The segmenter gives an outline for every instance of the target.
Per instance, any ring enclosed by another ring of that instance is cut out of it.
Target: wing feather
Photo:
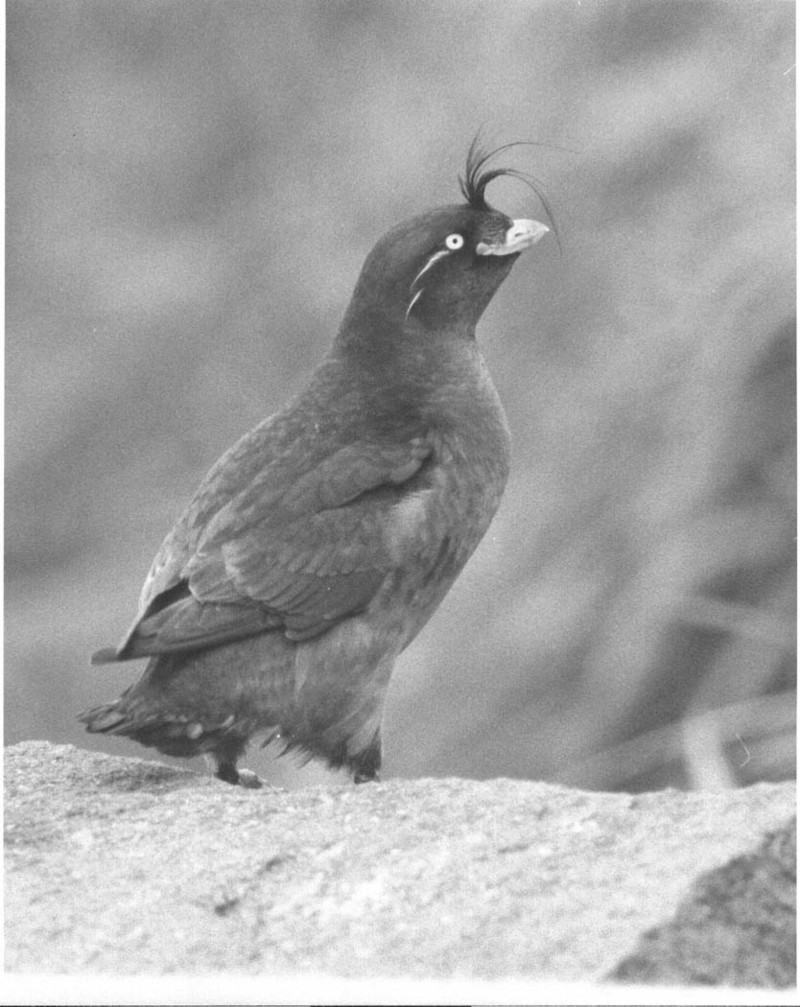
[[[141,614],[117,652],[117,659],[204,647],[281,627],[290,639],[306,639],[321,633],[341,619],[366,607],[397,560],[393,527],[400,515],[397,504],[418,488],[420,470],[432,454],[433,446],[420,436],[399,444],[353,443],[329,453],[310,468],[291,478],[290,465],[269,465],[198,527],[192,525],[193,506],[162,544],[143,588]],[[409,513],[403,511],[402,522],[407,526]],[[210,490],[201,488],[206,503]]]

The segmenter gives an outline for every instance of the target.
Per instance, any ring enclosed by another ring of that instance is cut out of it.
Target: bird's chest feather
[[[413,637],[436,608],[483,537],[498,508],[509,472],[510,458],[510,438],[505,418],[496,393],[487,376],[485,381],[473,386],[471,395],[466,396],[457,389],[444,389],[439,413],[448,417],[447,424],[436,423],[428,433],[434,452],[411,490],[390,509],[385,532],[386,546],[394,565],[394,571],[375,600],[377,608],[389,608],[401,601],[401,607],[414,612],[418,620],[408,636]]]
[[[508,455],[506,441],[498,439],[493,450],[483,450],[483,444],[465,443],[460,437],[454,444],[440,438],[430,464],[420,480],[420,486],[393,506],[387,528],[387,543],[390,553],[399,565],[414,564],[422,577],[429,577],[436,568],[454,565],[457,572],[481,540],[498,508],[508,475]]]

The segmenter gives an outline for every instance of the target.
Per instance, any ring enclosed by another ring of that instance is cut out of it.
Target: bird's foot
[[[215,776],[219,779],[227,783],[244,787],[248,789],[259,789],[270,786],[256,774],[250,770],[244,769],[237,769],[235,763],[224,761],[219,761],[216,768]]]
[[[379,782],[382,757],[380,734],[378,731],[369,746],[350,762],[350,766],[355,784],[360,784],[370,782]]]
[[[260,789],[269,785],[256,774],[249,770],[238,770],[238,784],[243,787],[250,789]]]

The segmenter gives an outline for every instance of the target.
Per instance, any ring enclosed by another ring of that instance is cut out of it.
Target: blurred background
[[[134,615],[140,586],[160,541],[220,452],[299,389],[336,331],[364,257],[380,234],[403,218],[454,200],[469,141],[481,125],[488,141],[537,140],[498,161],[538,177],[561,233],[521,258],[478,329],[514,435],[513,475],[494,525],[436,616],[398,662],[385,714],[385,776],[506,776],[560,781],[586,788],[722,787],[789,777],[795,766],[794,7],[789,2],[371,0],[113,0],[7,0],[6,742],[42,739],[156,759],[134,743],[84,734],[76,713],[115,696],[139,674],[142,663],[90,668],[89,653],[119,640]],[[254,749],[245,764],[282,786],[342,780],[325,770]],[[504,179],[490,187],[490,201],[512,216],[540,216],[543,208],[523,185]]]

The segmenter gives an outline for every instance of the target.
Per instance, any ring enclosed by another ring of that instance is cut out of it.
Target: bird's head
[[[437,208],[399,224],[380,239],[365,261],[341,333],[361,330],[363,323],[373,331],[377,321],[382,332],[397,338],[401,333],[448,332],[468,336],[521,252],[535,244],[550,228],[533,219],[512,219],[489,205],[484,194],[488,183],[504,175],[526,179],[521,172],[509,168],[487,167],[488,162],[512,143],[489,152],[481,152],[475,140],[469,150],[465,175],[459,179],[464,203]]]

